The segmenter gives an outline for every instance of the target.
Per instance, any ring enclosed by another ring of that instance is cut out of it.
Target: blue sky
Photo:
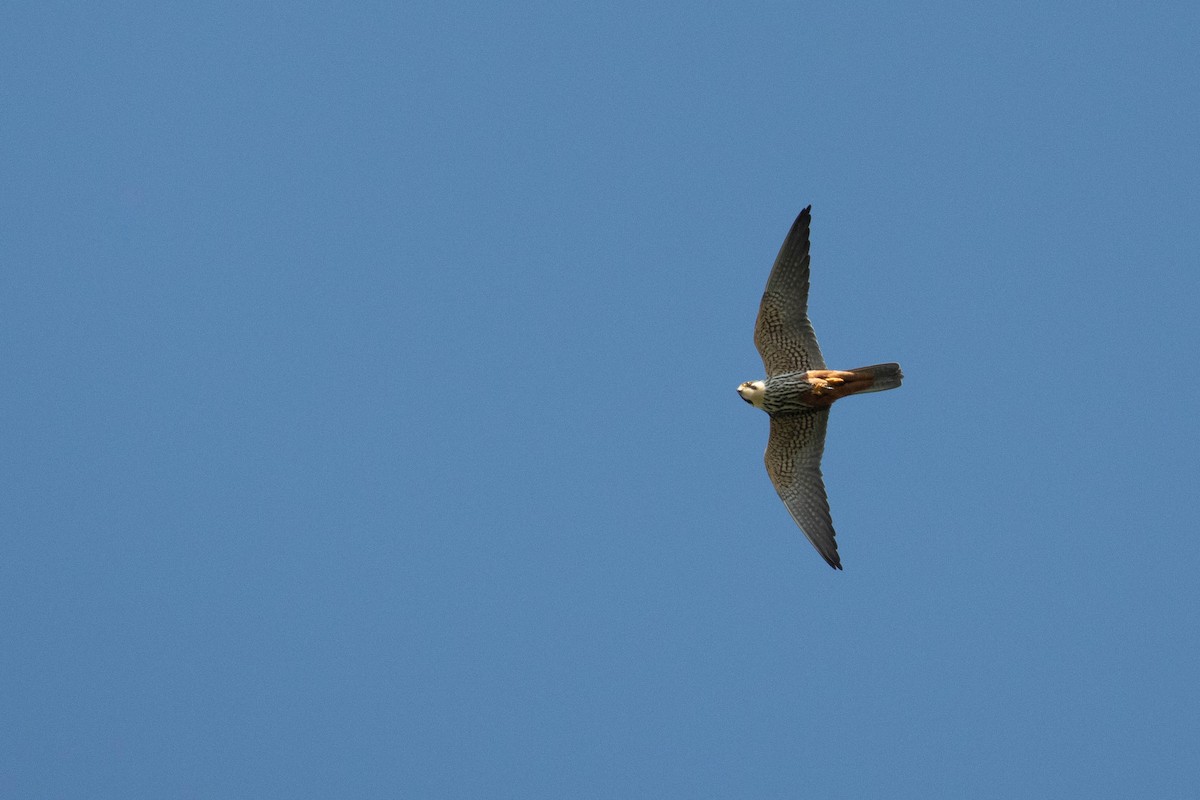
[[[1193,797],[1200,775],[1196,373],[1200,191],[1200,10],[1187,3],[300,4],[8,4],[0,15],[2,245],[0,428],[0,793],[7,797],[720,798]],[[813,203],[812,318],[831,367],[900,361],[904,388],[840,402],[831,419],[824,467],[845,573],[830,571],[793,525],[761,468],[767,421],[733,392],[762,371],[750,334],[772,258],[797,211]]]

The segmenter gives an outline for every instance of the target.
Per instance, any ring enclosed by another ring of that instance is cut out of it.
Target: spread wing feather
[[[824,559],[835,569],[841,569],[820,463],[823,451],[829,408],[772,416],[770,420],[770,434],[764,460],[771,480],[794,520]]]
[[[795,220],[780,250],[765,288],[755,326],[755,344],[763,360],[768,377],[783,373],[825,368],[825,363],[807,314],[807,303],[809,287],[809,235],[812,209],[810,205],[804,209]]]

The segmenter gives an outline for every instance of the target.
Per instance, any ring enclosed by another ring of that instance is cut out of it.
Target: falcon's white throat
[[[737,390],[742,399],[754,406],[758,408],[763,408],[763,404],[765,393],[765,382],[761,380],[743,382]]]

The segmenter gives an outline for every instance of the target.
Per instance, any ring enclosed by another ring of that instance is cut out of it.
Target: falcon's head
[[[748,403],[758,408],[762,409],[765,392],[765,383],[761,380],[743,382],[737,390],[742,399]]]

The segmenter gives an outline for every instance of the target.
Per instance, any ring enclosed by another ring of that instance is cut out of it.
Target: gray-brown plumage
[[[842,569],[820,466],[830,406],[836,400],[852,394],[887,390],[901,386],[902,374],[898,364],[888,363],[846,371],[827,370],[807,313],[809,281],[809,236],[811,205],[796,218],[780,250],[764,291],[755,328],[755,344],[763,360],[767,379],[742,383],[737,390],[743,399],[770,414],[770,434],[765,455],[766,470],[793,519],[832,568]]]

